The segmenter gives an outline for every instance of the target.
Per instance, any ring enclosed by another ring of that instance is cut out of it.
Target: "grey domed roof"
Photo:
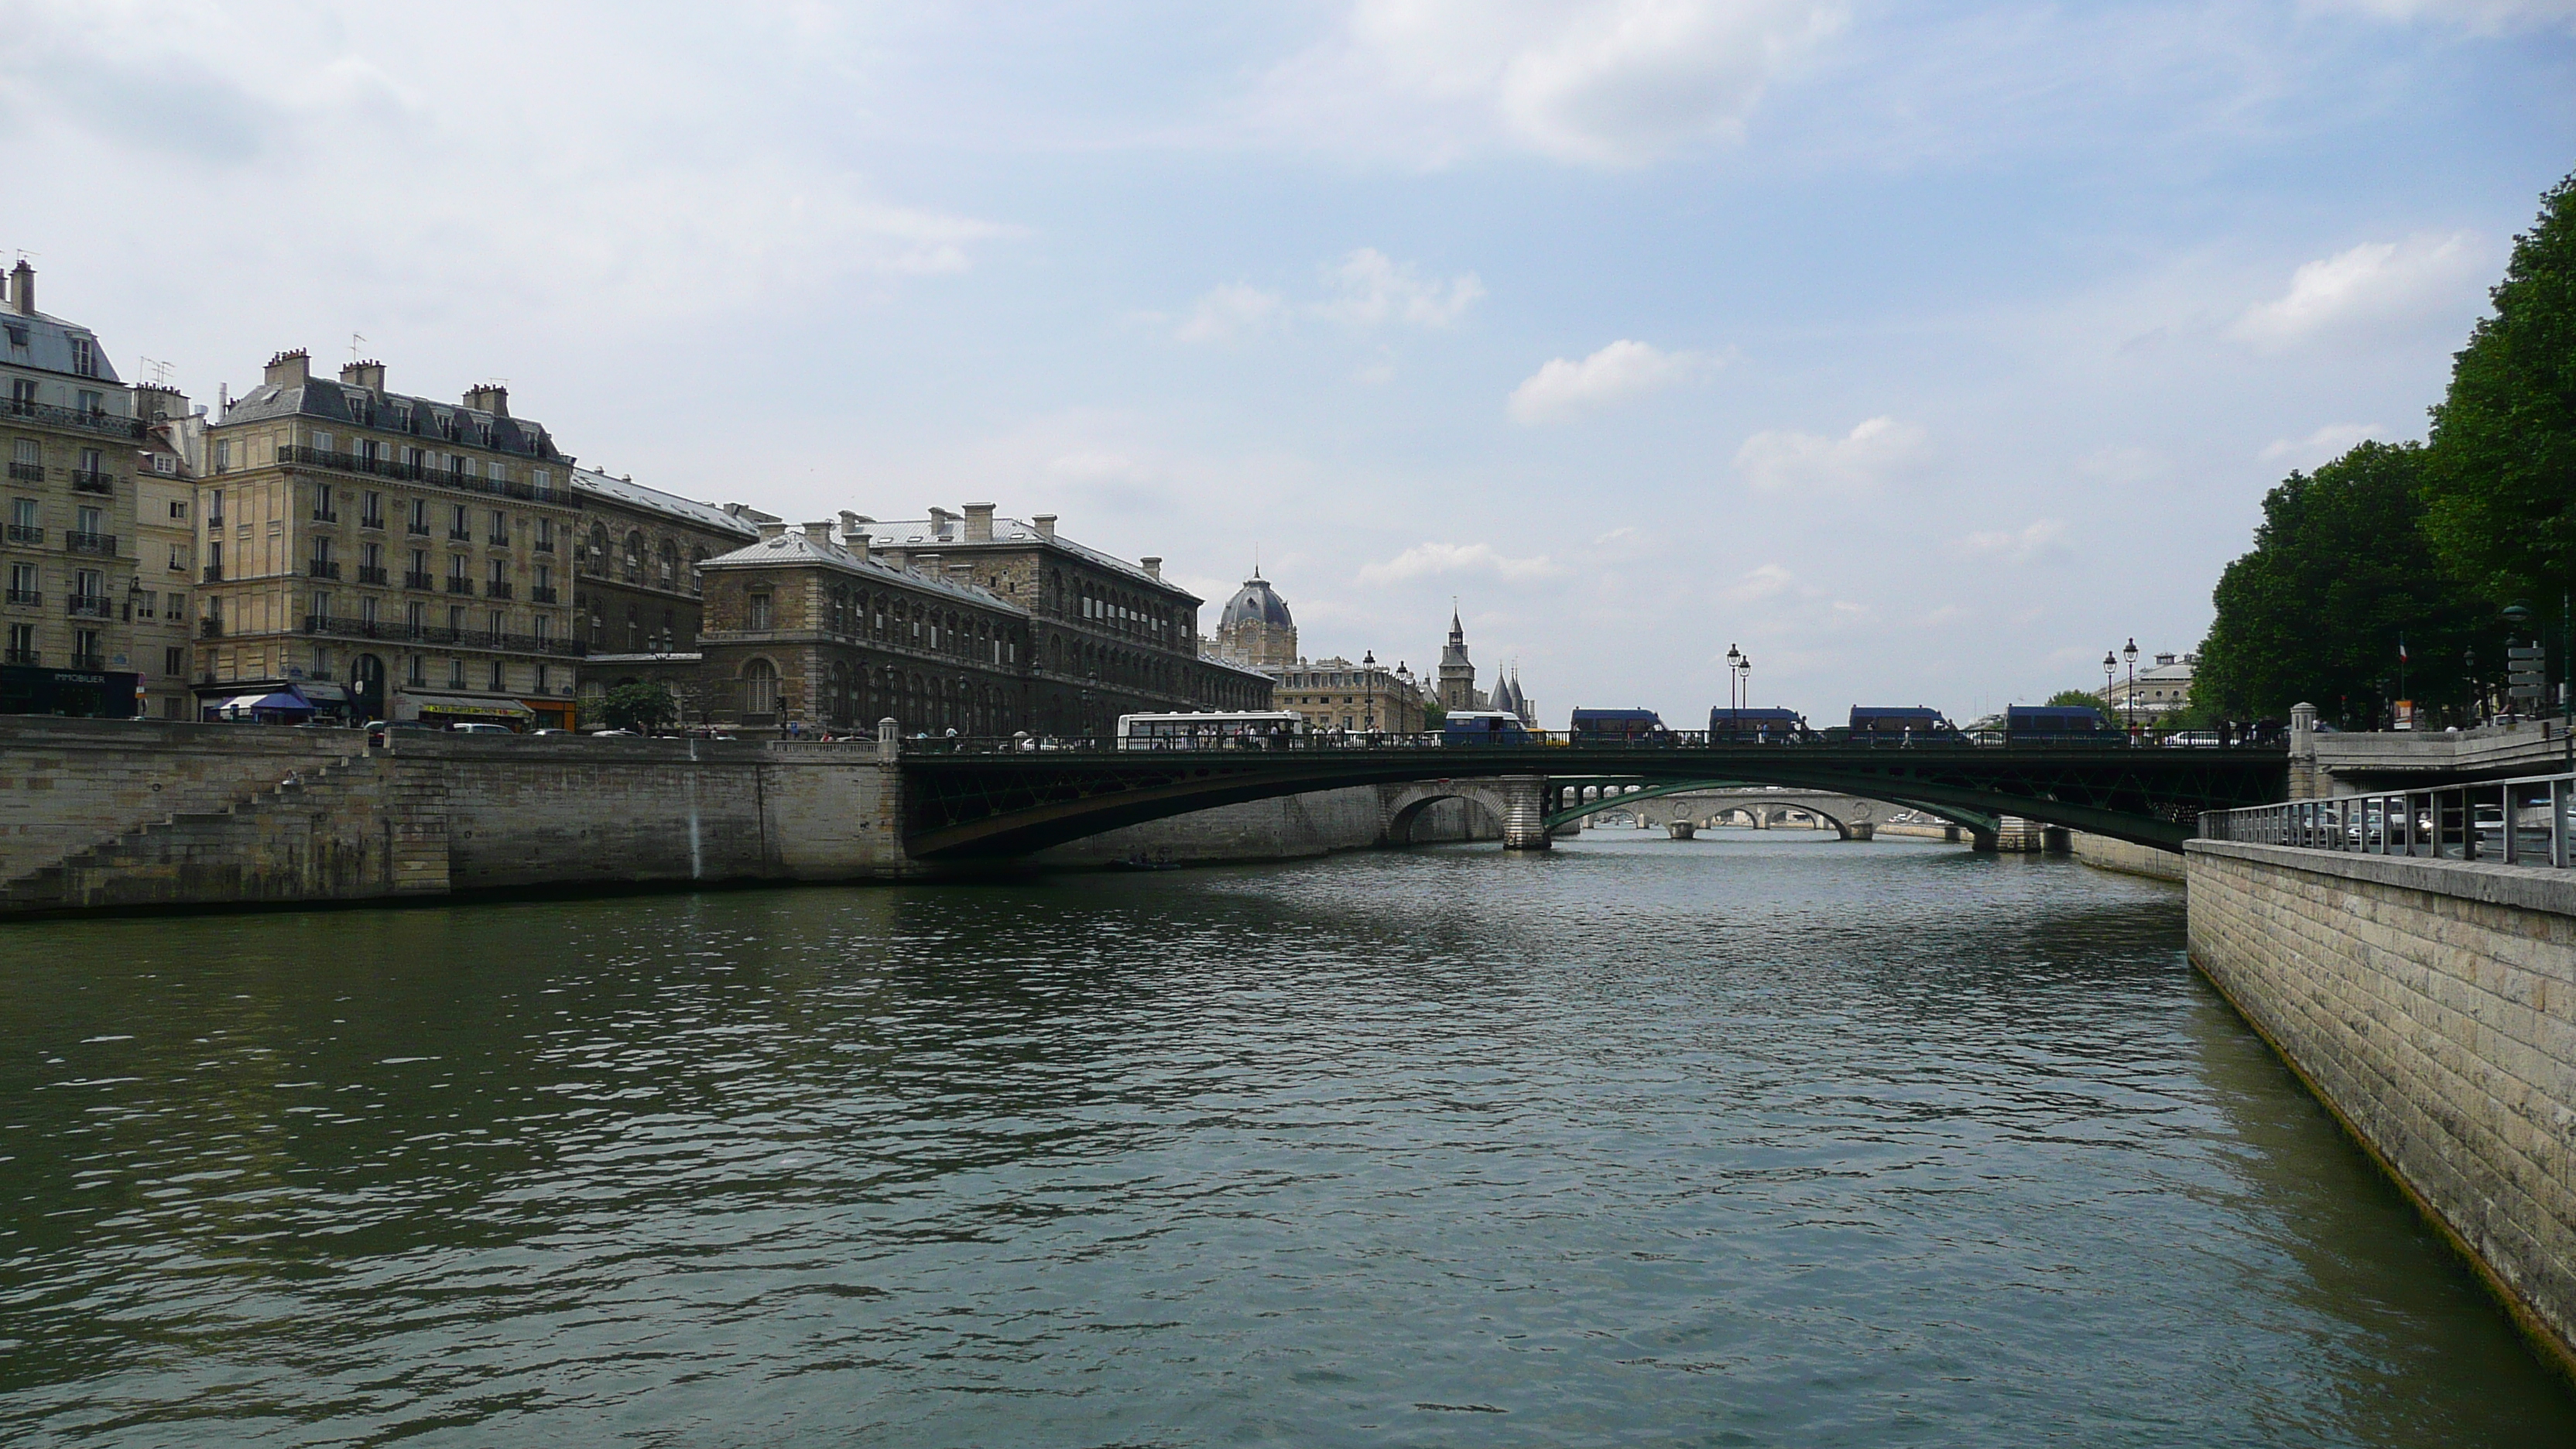
[[[1268,583],[1256,574],[1225,604],[1218,626],[1223,628],[1246,622],[1256,622],[1285,627],[1294,627],[1288,608]]]

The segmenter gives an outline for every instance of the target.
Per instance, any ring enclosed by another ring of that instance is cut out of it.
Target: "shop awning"
[[[346,688],[340,684],[314,681],[301,681],[291,686],[295,692],[316,703],[345,703],[349,697]]]
[[[406,696],[419,712],[478,717],[524,719],[533,717],[534,711],[516,700],[442,695],[413,694]]]
[[[278,692],[262,695],[243,695],[226,700],[219,708],[222,713],[244,713],[262,710],[288,712],[311,712],[314,706],[301,696],[290,692]]]

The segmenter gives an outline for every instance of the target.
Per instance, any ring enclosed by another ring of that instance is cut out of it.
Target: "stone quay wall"
[[[397,732],[374,750],[359,732],[229,725],[0,718],[0,915],[126,907],[343,901],[481,890],[800,880],[894,879],[930,873],[902,850],[900,777],[881,763],[876,742],[690,741]],[[1035,864],[1077,868],[1138,860],[1177,864],[1288,859],[1387,843],[1400,810],[1411,842],[1500,838],[1501,823],[1484,807],[1449,798],[1406,811],[1395,787],[1363,787],[1229,806],[1120,830],[1041,854]]]
[[[2186,846],[2191,958],[2477,1267],[2534,1339],[2576,1372],[2576,874],[2467,863],[2356,855],[2199,840]]]
[[[2103,836],[2070,831],[2070,853],[2080,862],[2098,869],[2180,883],[2186,880],[2185,858],[2172,852]]]

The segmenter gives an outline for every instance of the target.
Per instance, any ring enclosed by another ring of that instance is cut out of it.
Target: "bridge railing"
[[[2558,774],[2441,787],[2333,797],[2201,814],[2199,834],[2206,839],[2350,853],[2474,861],[2563,869],[2570,868],[2571,810],[2576,810],[2576,775]]]
[[[1669,731],[1636,735],[1530,730],[1506,738],[1451,740],[1441,732],[1399,733],[1357,730],[1329,730],[1290,734],[1210,733],[1193,737],[1121,739],[1106,735],[914,736],[900,739],[901,754],[915,756],[1033,754],[1090,754],[1255,752],[1337,752],[1441,749],[1467,751],[1504,747],[1567,747],[1648,754],[1716,748],[1788,751],[1809,749],[1936,750],[2010,749],[2016,751],[2063,749],[2085,744],[2097,748],[2127,748],[2130,743],[2122,736],[2090,739],[2056,738],[2010,740],[1953,735],[1914,737],[1864,735],[1840,740],[1816,735],[1765,738],[1752,732]],[[2193,753],[2282,753],[2278,743],[2195,747]]]

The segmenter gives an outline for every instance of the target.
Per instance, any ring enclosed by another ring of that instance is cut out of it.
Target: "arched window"
[[[849,679],[847,665],[835,661],[829,668],[827,709],[829,719],[836,725],[847,725],[850,719]]]
[[[586,561],[596,570],[605,572],[609,562],[609,548],[608,537],[604,524],[595,523],[591,531]]]
[[[742,713],[747,716],[768,716],[777,713],[779,701],[779,679],[775,668],[768,660],[755,658],[746,663],[742,671]]]
[[[645,551],[644,541],[640,532],[630,533],[625,543],[624,572],[625,581],[632,583],[642,583]]]
[[[665,541],[662,545],[659,557],[661,585],[666,588],[676,588],[678,580],[678,552],[675,544]]]
[[[691,566],[688,587],[689,592],[694,595],[702,590],[702,577],[699,566],[709,557],[708,551],[703,545],[693,549],[691,555]]]

